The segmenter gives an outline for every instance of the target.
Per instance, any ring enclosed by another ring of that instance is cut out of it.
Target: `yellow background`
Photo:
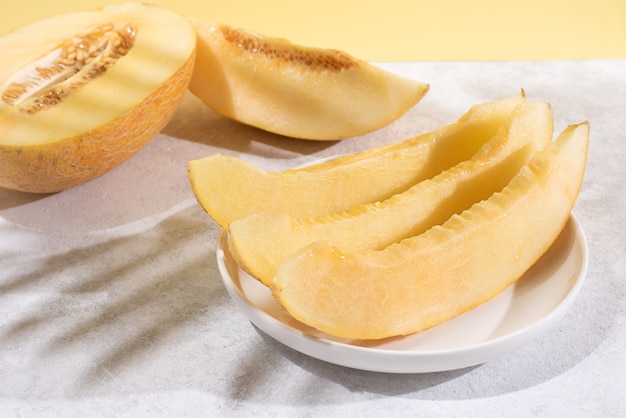
[[[251,0],[152,0],[148,2],[166,6],[182,14],[253,29],[266,35],[282,37],[301,44],[342,49],[360,58],[373,61],[404,60],[416,61],[445,60],[531,60],[564,59],[626,58],[626,0],[519,0],[512,2],[504,0],[313,0],[306,1],[288,0],[255,1]],[[17,1],[1,0],[0,32],[3,33],[32,20],[63,12],[95,8],[116,1],[96,0],[25,0]]]

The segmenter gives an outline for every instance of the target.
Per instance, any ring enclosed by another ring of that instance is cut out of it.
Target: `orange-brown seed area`
[[[360,66],[360,61],[342,51],[331,49],[317,49],[313,52],[309,52],[304,48],[298,48],[286,41],[279,41],[283,45],[279,45],[278,39],[273,39],[273,43],[268,42],[250,32],[226,26],[220,26],[219,29],[226,41],[247,52],[265,56],[270,59],[275,59],[314,68],[320,68],[328,70],[340,71],[349,69]]]
[[[36,65],[32,74],[25,70],[24,78],[11,82],[3,89],[0,98],[4,103],[10,106],[16,106],[20,112],[32,114],[58,104],[74,90],[86,84],[92,79],[102,74],[115,64],[119,59],[127,54],[134,44],[136,29],[132,24],[121,23],[116,25],[108,23],[98,25],[83,33],[77,34],[72,38],[65,40],[52,54],[58,52],[58,56],[46,66]]]

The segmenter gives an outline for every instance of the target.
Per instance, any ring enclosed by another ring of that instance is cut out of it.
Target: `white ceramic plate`
[[[423,373],[457,369],[481,364],[514,350],[536,338],[555,324],[571,305],[584,281],[588,262],[587,245],[583,230],[575,217],[571,216],[562,233],[549,250],[518,282],[490,301],[462,315],[433,328],[412,335],[375,341],[339,339],[320,332],[295,320],[283,312],[266,287],[239,268],[227,250],[224,232],[220,236],[217,245],[217,263],[224,283],[231,297],[252,323],[264,332],[283,344],[305,354],[330,363],[363,370],[393,373]]]

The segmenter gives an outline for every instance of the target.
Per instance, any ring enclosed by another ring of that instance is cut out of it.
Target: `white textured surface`
[[[396,63],[379,65],[432,84],[428,96],[399,121],[380,131],[357,139],[326,143],[289,140],[245,127],[217,116],[189,97],[165,131],[138,155],[114,171],[86,185],[53,195],[35,196],[0,189],[0,416],[15,416],[353,416],[483,417],[488,416],[527,417],[618,417],[626,414],[626,240],[623,232],[626,228],[626,135],[623,128],[626,99],[626,60],[614,61],[452,63]],[[556,328],[520,350],[480,366],[443,373],[404,375],[378,374],[334,366],[299,354],[257,331],[233,305],[219,279],[215,261],[216,225],[197,205],[187,183],[186,162],[217,151],[239,156],[261,167],[279,170],[321,157],[348,152],[403,139],[453,121],[475,103],[517,94],[522,87],[530,100],[548,100],[553,106],[557,132],[569,124],[589,119],[592,133],[587,173],[575,212],[586,233],[591,258],[586,283],[570,311]]]

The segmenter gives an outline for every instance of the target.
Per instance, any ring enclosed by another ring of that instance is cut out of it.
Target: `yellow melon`
[[[359,253],[343,253],[328,243],[317,242],[302,249],[283,263],[271,283],[272,292],[281,305],[296,319],[329,334],[341,337],[361,339],[375,339],[412,333],[431,327],[458,315],[492,298],[518,279],[554,242],[569,217],[582,183],[588,147],[589,127],[587,122],[567,128],[550,146],[536,153],[533,158],[504,189],[458,215],[454,215],[442,225],[378,251]]]
[[[198,35],[198,55],[190,90],[201,100],[217,112],[232,119],[278,134],[312,140],[332,140],[359,135],[381,128],[399,117],[421,100],[428,90],[428,84],[401,77],[337,50],[301,46],[282,39],[268,37],[251,31],[211,22],[194,21]]]
[[[456,122],[429,133],[395,143],[378,147],[300,169],[292,169],[281,172],[270,172],[259,169],[237,158],[220,154],[216,154],[189,162],[188,174],[193,192],[199,203],[218,224],[225,228],[234,220],[265,210],[278,207],[294,218],[316,217],[349,209],[357,205],[385,199],[405,190],[420,181],[431,177],[474,155],[502,126],[516,106],[525,101],[525,96],[521,95],[475,105]]]
[[[544,102],[521,103],[512,114],[507,124],[469,160],[465,160],[431,179],[422,181],[403,192],[381,202],[374,202],[357,206],[347,211],[316,218],[292,219],[281,209],[262,212],[230,223],[228,230],[228,240],[229,250],[243,269],[266,285],[270,283],[283,260],[303,247],[316,241],[327,241],[346,253],[379,250],[410,236],[417,235],[459,213],[503,188],[531,158],[535,152],[550,143],[553,132],[553,121],[550,106]]]
[[[71,13],[55,16],[28,24],[0,37],[0,48],[3,57],[0,61],[0,187],[32,192],[54,192],[78,185],[99,176],[117,166],[135,154],[152,139],[169,120],[185,94],[192,72],[195,56],[195,31],[188,20],[171,11],[157,6],[127,3],[107,6],[99,10]]]

